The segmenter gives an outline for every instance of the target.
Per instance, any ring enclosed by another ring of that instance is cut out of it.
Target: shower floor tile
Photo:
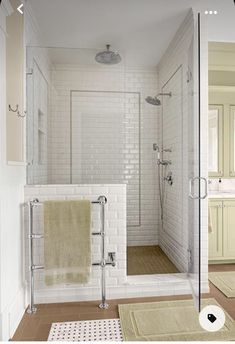
[[[132,246],[127,248],[127,274],[130,275],[168,274],[169,273],[179,273],[179,271],[159,246]]]

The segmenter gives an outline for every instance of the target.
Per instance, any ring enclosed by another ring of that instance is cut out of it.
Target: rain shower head
[[[167,96],[171,97],[172,95],[172,93],[170,92],[168,93],[160,93],[158,94],[154,97],[149,96],[145,99],[147,103],[151,104],[152,105],[159,106],[161,105],[161,101],[159,100],[158,96]]]
[[[106,51],[100,52],[96,54],[95,59],[98,63],[109,65],[117,64],[121,62],[121,56],[116,52],[110,51],[110,46],[108,43],[106,46]]]

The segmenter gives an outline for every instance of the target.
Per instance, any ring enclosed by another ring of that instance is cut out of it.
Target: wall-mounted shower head
[[[110,65],[116,64],[120,62],[121,62],[121,57],[117,52],[111,51],[110,50],[110,46],[108,43],[106,46],[106,51],[103,51],[96,54],[95,59],[98,63]]]
[[[161,101],[156,97],[158,96],[154,97],[149,96],[145,99],[147,103],[153,105],[157,106],[161,105]]]
[[[158,94],[154,97],[149,96],[145,99],[147,103],[152,104],[150,105],[160,106],[161,104],[161,102],[158,97],[161,96],[166,96],[171,97],[172,95],[172,93],[170,92],[168,93],[160,93]]]

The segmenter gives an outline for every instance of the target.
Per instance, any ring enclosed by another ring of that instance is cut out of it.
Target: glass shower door
[[[201,106],[201,102],[200,98],[201,94],[201,81],[200,58],[200,14],[199,14],[195,21],[194,31],[190,47],[188,53],[188,81],[189,116],[188,139],[188,145],[189,149],[188,156],[189,184],[188,222],[189,226],[188,260],[188,276],[197,310],[201,311],[201,200],[207,197],[207,180],[201,176]]]

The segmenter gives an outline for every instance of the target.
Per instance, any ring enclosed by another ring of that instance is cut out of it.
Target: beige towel
[[[87,283],[89,280],[91,269],[91,205],[90,201],[84,200],[79,201],[48,201],[44,202],[44,254],[45,276],[45,281],[46,285],[62,284],[69,283]]]
[[[213,232],[212,217],[211,211],[211,207],[209,207],[208,212],[208,232],[211,233]]]

